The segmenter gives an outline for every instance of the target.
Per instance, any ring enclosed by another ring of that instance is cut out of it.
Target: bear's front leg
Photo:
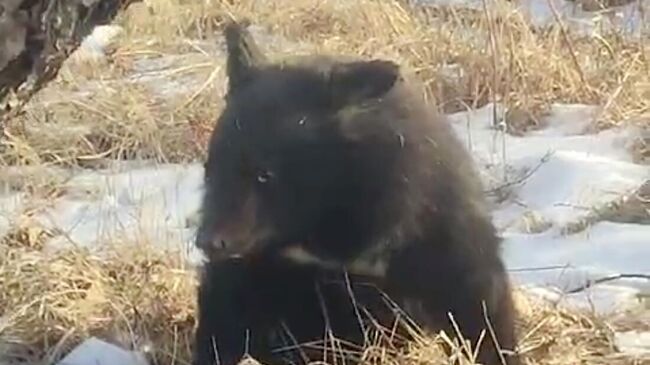
[[[250,285],[250,275],[245,265],[241,260],[233,259],[219,260],[206,263],[201,276],[198,292],[198,325],[195,336],[193,359],[193,365],[236,365],[245,353],[247,345],[248,315],[248,306],[246,298],[246,292]]]

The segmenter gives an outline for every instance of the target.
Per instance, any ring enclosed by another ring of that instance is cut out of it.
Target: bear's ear
[[[371,98],[378,98],[390,91],[400,76],[399,66],[391,61],[381,60],[373,60],[369,61],[358,61],[338,64],[334,65],[329,74],[328,86],[331,99],[334,107],[339,108]]]
[[[246,28],[246,22],[242,23],[238,23],[233,21],[225,26],[224,31],[227,53],[227,73],[229,85],[229,90],[233,90],[248,82],[257,69],[268,61],[265,56],[258,47],[252,36]]]

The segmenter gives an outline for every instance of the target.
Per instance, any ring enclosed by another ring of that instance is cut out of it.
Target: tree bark
[[[0,0],[0,140],[2,137],[6,121],[18,112],[29,99],[57,75],[63,63],[96,26],[110,23],[120,11],[132,4],[143,0]]]

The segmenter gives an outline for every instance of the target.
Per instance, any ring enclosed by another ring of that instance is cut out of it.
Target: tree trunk
[[[92,32],[95,26],[110,23],[118,13],[131,4],[142,0],[0,0],[0,138],[3,138],[3,127],[8,119],[17,113],[30,98],[56,76],[63,63],[80,44],[86,36]]]

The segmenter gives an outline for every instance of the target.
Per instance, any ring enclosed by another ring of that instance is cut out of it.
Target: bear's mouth
[[[273,256],[283,256],[289,250],[295,247],[300,247],[301,245],[291,241],[263,240],[256,241],[250,240],[246,242],[243,241],[231,242],[221,239],[215,239],[207,250],[203,247],[204,254],[213,260],[218,260],[230,258],[256,257]]]
[[[342,264],[334,261],[325,260],[312,253],[308,250],[301,244],[291,244],[293,245],[288,245],[279,251],[279,255],[285,259],[295,263],[302,264],[315,264],[325,268],[336,269],[342,267]]]

